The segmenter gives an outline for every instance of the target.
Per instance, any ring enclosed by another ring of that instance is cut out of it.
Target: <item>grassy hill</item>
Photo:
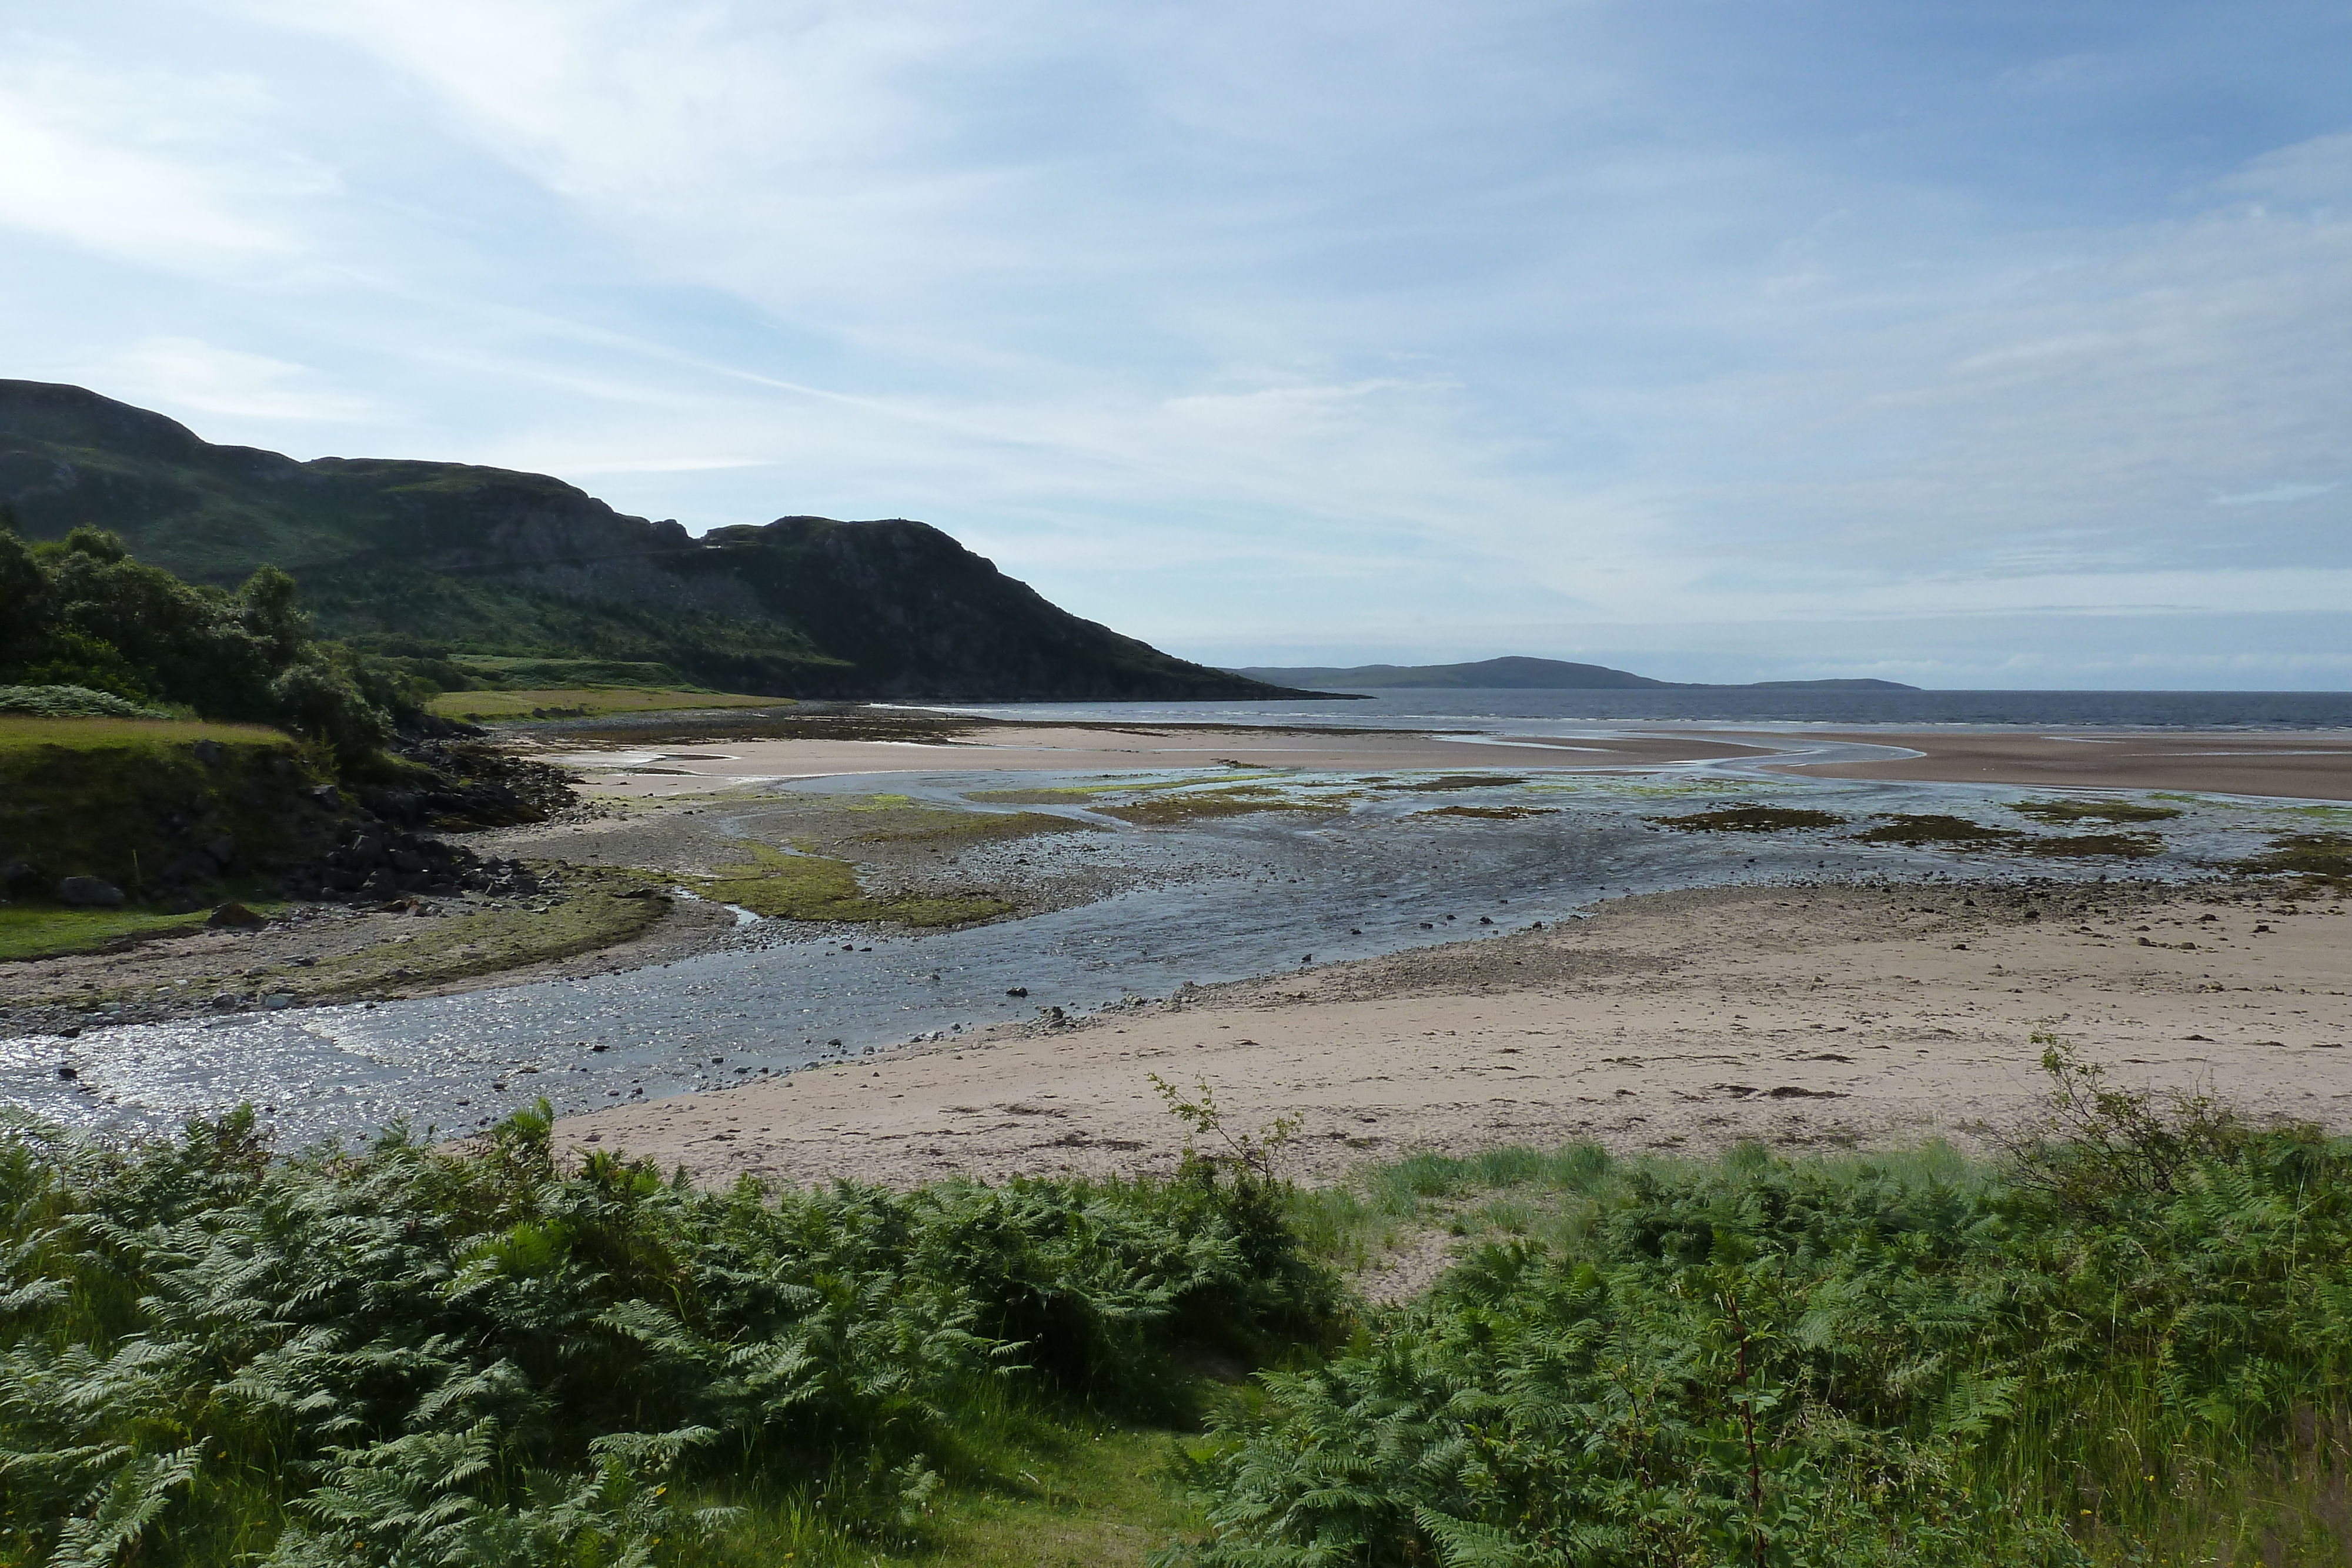
[[[656,664],[689,684],[757,695],[1020,700],[1244,698],[1282,695],[1261,682],[1188,663],[1061,610],[936,528],[903,518],[849,523],[808,516],[718,529],[698,540],[677,523],[631,517],[554,477],[465,465],[376,459],[295,459],[254,448],[211,444],[166,417],[71,386],[0,380],[0,504],[28,539],[58,538],[80,524],[115,531],[140,559],[199,582],[230,585],[266,563],[294,573],[321,632],[378,653],[432,663],[457,655]]]

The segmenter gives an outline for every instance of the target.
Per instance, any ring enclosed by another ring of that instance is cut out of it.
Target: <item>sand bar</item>
[[[1994,783],[2059,788],[2161,789],[2352,801],[2352,735],[2339,730],[2280,733],[2087,732],[2066,735],[1869,730],[1779,734],[1780,739],[1819,739],[1903,747],[1920,754],[1911,758],[1822,763],[1773,762],[1767,767],[1816,776],[1868,779]]]
[[[974,730],[971,739],[914,741],[825,738],[737,739],[615,750],[551,751],[548,759],[587,770],[600,792],[653,799],[764,780],[866,774],[960,772],[1140,772],[1229,766],[1340,772],[1374,772],[1442,769],[1589,770],[1651,768],[1684,762],[1771,755],[1784,741],[1754,742],[1701,734],[1612,734],[1571,739],[1513,739],[1339,729],[1034,727],[1004,726]]]
[[[2352,1128],[2352,923],[2340,904],[2285,904],[2230,891],[2071,886],[2034,890],[1909,886],[1696,890],[1617,901],[1587,921],[1199,991],[1176,1001],[1111,1009],[1069,1028],[1008,1030],[962,1049],[861,1060],[731,1092],[657,1102],[563,1120],[565,1145],[625,1149],[717,1182],[746,1171],[802,1182],[844,1177],[903,1185],[942,1175],[1166,1168],[1181,1141],[1147,1077],[1207,1082],[1242,1125],[1301,1116],[1300,1174],[1329,1179],[1367,1157],[1591,1138],[1620,1150],[1703,1150],[1753,1137],[1790,1149],[1885,1145],[2014,1120],[2039,1103],[2039,1030],[2065,1035],[2129,1083],[2212,1087],[2250,1111]]]

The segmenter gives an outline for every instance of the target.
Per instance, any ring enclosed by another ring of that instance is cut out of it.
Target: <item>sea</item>
[[[256,1105],[285,1147],[368,1137],[395,1123],[440,1136],[472,1131],[542,1097],[565,1113],[735,1087],[816,1064],[911,1050],[945,1049],[996,1023],[1131,1006],[1204,986],[1577,920],[1611,897],[1694,886],[1958,879],[2095,881],[2110,875],[2194,879],[2293,831],[2352,831],[2352,804],[2137,791],[2180,813],[2158,826],[2162,852],[2137,861],[2025,859],[1853,841],[1851,828],[1751,835],[1674,831],[1661,821],[1731,801],[1807,805],[1857,823],[1895,813],[1947,813],[2039,831],[2011,808],[2031,792],[2012,787],[1785,777],[1735,758],[1617,773],[1493,777],[1465,789],[1482,742],[1502,736],[1589,736],[1631,723],[1783,729],[1818,760],[1890,755],[1864,740],[1805,739],[1807,732],[1952,727],[2065,731],[2122,726],[2304,730],[2352,729],[2352,694],[1796,692],[1730,688],[1620,692],[1386,690],[1365,698],[1254,703],[988,706],[957,710],[1008,718],[1404,728],[1462,742],[1454,776],[1397,774],[1372,789],[1352,776],[1287,774],[1282,786],[1330,809],[1139,828],[1073,806],[990,806],[990,789],[1051,788],[1055,776],[942,772],[779,782],[776,790],[902,794],[962,810],[1063,810],[1099,832],[1054,835],[1023,852],[1088,855],[1126,876],[1126,890],[1075,907],[959,930],[912,935],[747,921],[722,949],[657,967],[445,996],[161,1023],[89,1026],[77,1035],[0,1038],[0,1081],[18,1108],[69,1127],[143,1135],[245,1103]],[[1440,806],[1518,810],[1509,816],[1431,815]],[[1135,782],[1171,782],[1180,775],[1137,773]]]

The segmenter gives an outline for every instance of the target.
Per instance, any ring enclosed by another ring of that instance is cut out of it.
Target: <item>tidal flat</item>
[[[492,972],[478,942],[418,942],[455,915],[310,918],[413,951],[368,958],[370,991],[302,992],[274,949],[306,924],[193,939],[182,951],[259,1011],[198,1009],[142,1018],[164,987],[125,967],[113,993],[8,1009],[13,1037],[0,1046],[32,1108],[78,1125],[152,1128],[246,1101],[266,1106],[284,1139],[366,1135],[394,1120],[458,1133],[544,1096],[565,1113],[726,1090],[826,1064],[957,1046],[992,1030],[1044,1028],[1167,1002],[1195,991],[1575,921],[1625,897],[1700,888],[2197,882],[2333,821],[2323,807],[2113,791],[2098,798],[2181,814],[2130,823],[2158,844],[2154,853],[2034,858],[1976,844],[1876,838],[1895,819],[1941,814],[2000,835],[2062,836],[2024,807],[2051,795],[2000,787],[1771,777],[1739,757],[1618,773],[1441,768],[1344,772],[1209,765],[1064,773],[963,769],[759,780],[717,773],[724,745],[657,763],[664,796],[616,792],[572,820],[475,836],[480,851],[545,865],[608,903],[613,946],[577,945],[519,971]],[[1751,831],[1675,831],[1678,819],[1770,809],[1836,820]],[[772,883],[772,915],[720,892]],[[521,925],[556,911],[501,911]],[[893,914],[946,913],[942,925]]]

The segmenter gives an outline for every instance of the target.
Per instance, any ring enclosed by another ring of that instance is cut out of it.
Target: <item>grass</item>
[[[217,988],[238,996],[283,993],[300,1005],[321,1005],[389,994],[596,952],[637,936],[659,920],[668,906],[667,899],[622,896],[644,889],[646,876],[621,869],[539,864],[533,869],[562,875],[562,894],[539,904],[492,906],[447,899],[435,917],[381,917],[369,929],[382,939],[357,949],[298,963],[290,951],[279,962],[256,967],[249,956],[226,964]],[[129,910],[0,909],[0,960],[102,950],[129,939],[187,935],[203,929],[210,911],[172,916]],[[137,997],[142,982],[23,999],[30,1003],[86,1003]],[[256,898],[247,901],[258,914],[272,915],[282,905]],[[201,985],[187,994],[199,1001],[210,993]]]
[[[599,716],[606,715],[698,708],[780,707],[793,706],[790,698],[677,689],[666,690],[620,686],[596,686],[540,689],[445,692],[433,698],[427,707],[437,716],[467,722],[492,722]]]
[[[249,877],[273,861],[325,850],[340,808],[317,789],[334,777],[327,754],[267,727],[175,720],[0,718],[0,866],[22,862],[16,891],[52,893],[65,877],[92,875],[115,884],[135,902],[170,902]],[[225,840],[234,851],[226,868],[206,849]]]
[[[21,961],[104,950],[128,941],[183,935],[203,928],[210,910],[175,915],[138,909],[76,909],[58,905],[0,905],[0,962]]]
[[[702,896],[740,907],[765,917],[820,922],[893,922],[915,926],[934,927],[971,924],[1009,913],[1015,906],[1009,901],[982,891],[931,894],[908,894],[871,896],[863,892],[855,868],[846,862],[817,854],[793,853],[753,841],[736,841],[746,858],[715,869],[710,875],[685,880]]]
[[[293,748],[296,743],[284,733],[263,726],[194,720],[107,717],[42,717],[0,715],[0,757],[21,755],[50,748],[75,751],[106,750],[137,752],[182,747],[204,739],[236,746]]]

